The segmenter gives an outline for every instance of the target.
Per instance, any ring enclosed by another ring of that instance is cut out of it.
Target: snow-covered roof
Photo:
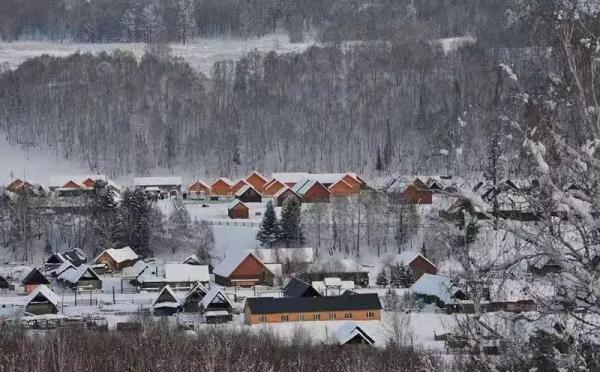
[[[179,263],[169,263],[165,265],[165,279],[169,282],[210,282],[210,277],[208,267],[207,265],[194,265]]]
[[[78,282],[84,274],[88,273],[87,274],[100,280],[95,272],[87,265],[82,265],[76,268],[73,266],[62,272],[58,277],[59,280],[65,281],[74,284]]]
[[[296,183],[304,179],[309,177],[309,173],[305,172],[277,172],[272,174],[272,179],[277,180],[283,183]]]
[[[210,303],[218,296],[225,300],[231,307],[232,305],[228,298],[221,292],[220,288],[213,286],[202,299],[199,303],[199,307],[206,308],[210,305]]]
[[[236,205],[241,204],[247,208],[249,207],[244,203],[238,199],[234,199],[231,203],[228,204],[228,210],[229,210],[235,207]]]
[[[374,340],[360,327],[356,323],[352,322],[345,322],[337,328],[335,332],[335,336],[338,342],[343,345],[357,336],[357,335],[363,338],[366,342],[370,344],[374,344]]]
[[[162,289],[152,304],[152,307],[178,307],[181,305],[181,301],[173,291],[169,285],[165,285]],[[160,299],[164,292],[166,292],[172,297],[173,301],[166,301],[158,302],[159,298]]]
[[[234,270],[250,255],[254,256],[258,260],[262,263],[259,257],[257,257],[254,253],[245,251],[239,252],[229,252],[218,265],[214,268],[213,273],[220,276],[225,277],[229,277]]]
[[[101,253],[98,257],[100,257],[103,253],[107,253],[115,262],[120,263],[132,260],[136,260],[140,257],[129,247],[124,247],[117,249],[113,248],[107,249]]]
[[[326,287],[341,287],[342,283],[342,281],[340,278],[336,277],[325,277],[323,281]]]
[[[334,273],[349,272],[368,272],[368,270],[357,262],[351,259],[333,258],[327,258],[325,259],[319,259],[314,262],[309,268],[311,272],[330,272]]]
[[[208,293],[208,289],[200,282],[198,282],[186,293],[185,297],[186,299],[194,293],[199,291],[204,293],[204,294]]]
[[[273,196],[275,198],[277,198],[289,190],[295,193],[290,187],[286,186],[277,191]]]
[[[313,248],[304,248],[259,248],[255,249],[255,255],[265,263],[286,263],[292,261],[302,263],[312,263],[314,260],[314,252]]]
[[[354,281],[351,280],[345,281],[338,278],[325,278],[325,280],[329,279],[329,285],[327,285],[325,281],[312,281],[311,286],[320,293],[324,295],[327,294],[327,289],[336,289],[341,292],[347,290],[354,290],[356,287]]]
[[[53,188],[60,188],[64,185],[70,181],[72,181],[81,186],[83,182],[89,178],[94,181],[102,180],[106,181],[107,179],[105,175],[73,175],[69,176],[57,176],[49,177],[48,182],[48,187]]]
[[[221,177],[214,182],[213,185],[219,181],[221,181],[229,185],[229,186],[233,186],[234,184],[229,178],[225,177]]]
[[[243,195],[244,193],[250,189],[255,189],[250,185],[246,184],[236,191],[234,195],[237,197],[239,197]]]
[[[139,186],[143,187],[150,186],[178,186],[182,185],[182,177],[174,176],[169,177],[138,177],[134,178],[134,186]]]
[[[61,274],[68,269],[75,266],[69,261],[65,261],[56,269],[51,272],[56,276],[57,276]]]
[[[418,252],[412,251],[404,251],[399,254],[395,255],[394,260],[396,262],[405,266],[407,266],[418,257],[421,257],[432,265],[435,266],[432,262]]]
[[[132,277],[138,277],[148,266],[148,264],[142,260],[138,260],[134,265],[127,267],[122,270],[122,274],[123,276]]]
[[[200,264],[200,261],[196,254],[192,254],[186,258],[182,261],[182,263],[187,264]]]
[[[410,290],[412,293],[438,297],[443,303],[449,303],[453,302],[453,295],[459,290],[451,280],[451,279],[445,276],[437,275],[433,275],[425,273],[411,286]]]
[[[349,173],[320,173],[316,174],[310,174],[308,178],[319,181],[320,183],[325,184],[331,184],[335,183],[345,177]]]
[[[28,304],[32,302],[38,295],[42,295],[43,296],[50,302],[54,305],[56,306],[58,304],[59,300],[59,296],[44,284],[42,284],[37,286],[33,292],[27,297],[26,304]]]
[[[203,181],[199,179],[197,179],[193,181],[188,188],[190,188],[196,184],[197,183],[201,185],[206,188],[210,189],[210,185],[209,185]]]

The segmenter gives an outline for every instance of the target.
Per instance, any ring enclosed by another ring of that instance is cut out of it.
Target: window
[[[320,314],[313,314],[313,320],[320,320]]]
[[[336,320],[336,314],[334,313],[330,313],[329,315],[329,319],[332,320]]]
[[[287,315],[281,315],[281,320],[282,322],[286,322],[289,321],[289,316]]]
[[[303,321],[305,320],[305,316],[304,314],[300,314],[298,318],[299,321]]]
[[[375,313],[373,312],[367,312],[366,316],[367,314],[367,319],[371,319],[375,318]]]
[[[344,316],[345,319],[352,319],[352,313],[345,313]]]
[[[260,315],[259,318],[259,322],[266,322],[267,320],[267,316],[265,315]]]

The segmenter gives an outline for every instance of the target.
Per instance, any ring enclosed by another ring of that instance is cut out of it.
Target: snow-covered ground
[[[178,43],[170,44],[173,54],[183,58],[194,68],[208,75],[214,63],[221,60],[234,60],[254,50],[263,53],[273,51],[280,53],[302,52],[310,46],[316,43],[311,40],[301,43],[290,43],[287,35],[272,34],[257,38],[250,38],[246,41],[238,38],[224,38],[196,39],[186,45]],[[147,45],[140,43],[102,43],[36,42],[0,42],[0,66],[5,65],[13,69],[28,59],[46,54],[54,56],[63,57],[77,52],[86,53],[112,52],[117,49],[130,51],[138,58],[144,54]]]

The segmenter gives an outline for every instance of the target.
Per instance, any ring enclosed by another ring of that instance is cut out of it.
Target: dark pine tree
[[[282,242],[286,247],[301,246],[304,242],[304,238],[301,225],[301,206],[296,200],[288,199],[284,204],[282,211],[280,225],[279,237],[278,241]]]
[[[268,201],[266,206],[266,210],[259,230],[257,234],[257,240],[261,242],[261,246],[272,247],[273,244],[276,243],[279,236],[279,225],[277,219],[272,201]]]

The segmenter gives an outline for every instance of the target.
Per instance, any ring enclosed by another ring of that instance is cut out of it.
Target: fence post
[[[112,292],[113,304],[116,304],[115,297],[115,289],[113,284],[112,288]]]
[[[77,306],[77,290],[75,287],[74,293],[75,297],[74,295],[74,306]]]

